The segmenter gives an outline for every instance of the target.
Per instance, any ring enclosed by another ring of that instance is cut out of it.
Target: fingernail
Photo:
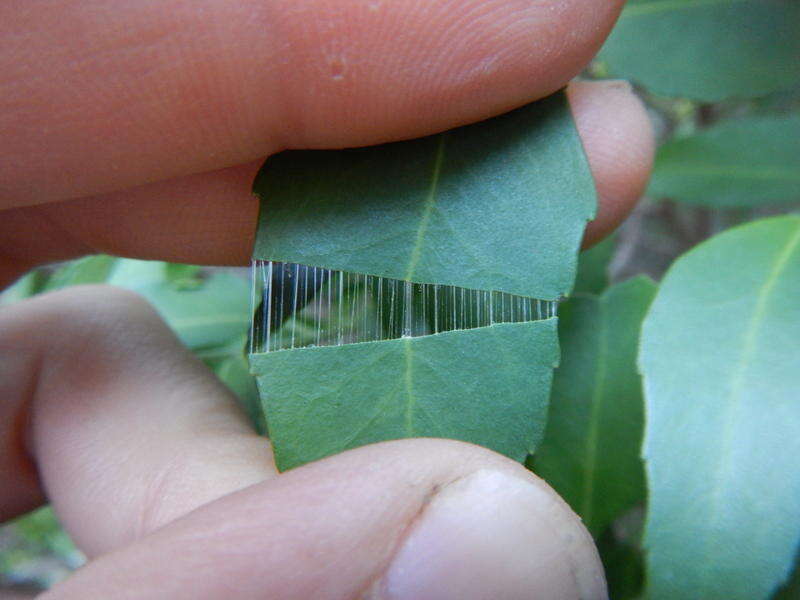
[[[448,485],[434,496],[411,528],[385,575],[373,588],[370,598],[384,600],[468,600],[567,599],[598,600],[607,598],[603,570],[592,539],[578,518],[556,494],[541,481],[523,479],[492,470],[483,470]]]

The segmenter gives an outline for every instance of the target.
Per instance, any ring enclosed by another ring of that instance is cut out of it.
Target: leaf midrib
[[[413,280],[416,269],[422,254],[422,250],[432,214],[435,206],[444,154],[444,143],[446,134],[442,133],[439,137],[437,141],[434,163],[429,189],[425,201],[415,241],[410,253],[409,261],[405,279],[409,281]]]
[[[605,394],[605,386],[607,378],[608,330],[605,312],[602,300],[598,298],[597,303],[599,316],[598,339],[598,356],[593,383],[589,421],[589,428],[586,436],[585,461],[585,475],[580,514],[587,527],[591,529],[593,516],[593,500],[595,489],[595,473],[597,460],[599,437],[599,421],[601,409],[601,402]]]
[[[750,0],[697,0],[690,4],[684,0],[654,0],[650,2],[629,5],[623,11],[622,18],[649,15],[676,10],[690,10],[702,7],[729,4],[729,5],[748,2]]]
[[[727,417],[724,421],[713,485],[710,506],[717,507],[721,503],[724,484],[727,480],[724,473],[729,470],[731,461],[727,458],[731,452],[735,431],[734,423],[738,420],[737,416],[742,408],[742,396],[744,381],[750,362],[756,350],[759,329],[764,319],[767,306],[780,276],[788,264],[791,257],[800,244],[800,222],[795,232],[788,241],[783,251],[778,254],[758,294],[753,315],[743,335],[743,348],[731,378],[730,391],[730,399],[728,404]],[[723,511],[713,510],[709,517],[710,523],[704,530],[702,546],[705,550],[703,564],[707,564],[707,557],[711,556],[716,543],[710,532],[718,530],[717,524]]]
[[[695,166],[685,165],[669,165],[661,167],[663,173],[671,175],[685,175],[719,177],[739,179],[750,179],[762,181],[781,181],[800,182],[800,171],[789,167],[785,168],[777,167],[758,167],[735,165],[699,165]]]
[[[414,437],[413,419],[416,400],[413,388],[413,354],[411,338],[404,338],[403,350],[405,357],[405,367],[403,381],[406,394],[405,421],[405,426],[406,434],[410,437]]]

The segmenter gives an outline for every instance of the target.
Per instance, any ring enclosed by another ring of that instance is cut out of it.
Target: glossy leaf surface
[[[654,173],[648,193],[655,197],[667,197],[674,200],[714,207],[752,207],[770,203],[800,200],[800,115],[753,117],[746,119],[725,121],[719,125],[687,137],[674,140],[661,147],[657,156]]]
[[[533,469],[557,491],[581,517],[589,530],[597,536],[626,509],[643,500],[645,494],[643,464],[639,456],[643,426],[643,405],[640,377],[635,366],[641,325],[656,289],[655,284],[644,276],[610,287],[602,296],[575,296],[560,307],[559,335],[562,352],[561,364],[554,376],[548,424],[544,441],[533,459]]]
[[[559,94],[499,117],[423,139],[355,150],[286,152],[270,158],[263,167],[253,188],[264,200],[253,258],[300,264],[425,283],[433,283],[482,290],[495,290],[541,299],[557,299],[571,290],[575,274],[576,257],[584,227],[595,211],[594,183],[564,95]]]
[[[553,369],[559,358],[555,318],[543,321],[505,324],[420,337],[328,347],[306,348],[251,355],[251,371],[256,374],[279,469],[284,470],[340,451],[378,441],[410,437],[442,437],[462,440],[486,446],[520,461],[533,451],[542,436]]]
[[[800,4],[795,0],[629,0],[613,32],[600,53],[600,57],[614,76],[635,80],[656,94],[686,97],[711,102],[733,97],[755,97],[790,88],[800,82]]]
[[[646,434],[644,448],[649,489],[649,515],[645,533],[651,598],[718,598],[752,600],[768,597],[790,573],[800,537],[800,367],[800,217],[790,216],[757,221],[728,231],[699,246],[677,261],[665,278],[643,328],[640,362],[644,377],[646,401]]]

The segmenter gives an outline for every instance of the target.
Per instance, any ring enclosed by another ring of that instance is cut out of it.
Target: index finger
[[[436,2],[390,2],[382,0],[244,0],[237,2],[182,0],[118,3],[105,0],[7,0],[0,5],[0,138],[0,208],[35,204],[112,191],[136,185],[245,163],[288,147],[338,147],[363,145],[423,135],[494,115],[559,89],[588,62],[611,28],[624,0],[444,0]]]

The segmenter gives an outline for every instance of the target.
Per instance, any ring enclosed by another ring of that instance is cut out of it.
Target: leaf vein
[[[404,385],[406,393],[405,424],[406,433],[408,437],[414,437],[413,416],[416,401],[413,388],[413,352],[411,343],[411,339],[407,338],[404,341],[405,364],[404,379]]]
[[[793,181],[800,182],[800,173],[796,169],[776,167],[753,167],[733,165],[698,165],[694,166],[686,165],[663,167],[663,171],[672,175],[719,176],[728,178],[745,179],[752,179],[762,181]]]
[[[591,520],[593,516],[595,477],[599,439],[599,421],[601,409],[601,403],[605,394],[605,386],[607,377],[608,331],[602,300],[597,304],[600,316],[598,331],[598,356],[592,390],[589,426],[586,438],[585,459],[585,474],[580,514],[587,527],[591,527]]]
[[[654,1],[628,5],[623,12],[622,17],[632,17],[655,14],[663,12],[683,10],[689,10],[706,6],[723,5],[727,4],[730,5],[747,2],[750,0],[696,0],[692,3],[682,0],[652,0]]]
[[[726,475],[733,463],[729,456],[731,452],[735,435],[735,423],[742,406],[742,395],[745,378],[750,362],[756,351],[760,326],[764,320],[768,304],[779,278],[789,263],[789,259],[800,246],[800,224],[795,232],[788,240],[786,245],[776,258],[758,294],[753,315],[744,333],[742,353],[731,378],[730,395],[726,419],[724,423],[711,495],[710,506],[719,507],[723,496],[724,483],[729,479]],[[705,528],[702,546],[705,550],[704,557],[713,556],[715,541],[710,532],[718,530],[717,524],[723,511],[714,509],[709,518],[711,522],[709,527]]]
[[[437,144],[433,170],[431,178],[431,182],[424,206],[413,248],[412,247],[405,279],[410,281],[414,279],[414,275],[418,264],[422,254],[422,250],[432,213],[436,204],[436,200],[443,161],[444,153],[444,143],[446,134],[440,134]]]

